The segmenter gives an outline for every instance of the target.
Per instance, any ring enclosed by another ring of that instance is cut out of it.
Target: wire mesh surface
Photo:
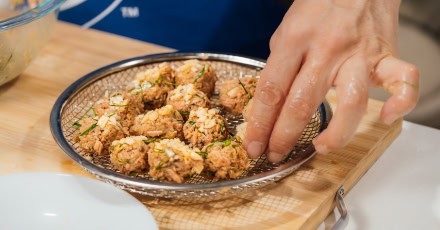
[[[126,89],[126,85],[133,80],[137,72],[156,66],[166,59],[162,58],[158,61],[154,58],[146,58],[146,63],[129,65],[128,61],[123,68],[104,74],[105,68],[99,74],[91,75],[88,83],[75,89],[68,97],[66,101],[62,101],[62,110],[60,106],[59,121],[62,137],[70,147],[66,150],[74,150],[68,155],[77,154],[79,158],[74,159],[88,171],[105,181],[132,192],[160,197],[203,197],[236,193],[249,189],[259,188],[278,180],[289,174],[299,167],[306,153],[310,155],[313,151],[312,140],[317,136],[324,126],[322,107],[318,109],[305,129],[290,155],[282,162],[277,164],[269,163],[264,155],[258,159],[250,160],[251,167],[238,178],[236,184],[232,183],[225,184],[224,181],[218,181],[198,175],[191,176],[184,184],[194,185],[199,184],[210,184],[209,188],[199,187],[193,189],[189,186],[184,187],[168,182],[161,182],[155,181],[148,176],[147,172],[141,173],[131,176],[125,176],[111,165],[108,155],[89,155],[82,150],[77,142],[78,129],[72,126],[94,103],[105,95],[106,91],[110,93]],[[219,88],[224,81],[236,78],[249,77],[259,77],[262,65],[250,65],[231,61],[229,56],[227,61],[211,60],[204,58],[210,63],[216,72],[218,79],[215,91],[211,99],[212,103],[211,107],[218,108],[228,121],[230,132],[235,133],[236,126],[244,121],[242,116],[235,116],[224,111],[219,102]],[[174,68],[178,67],[186,59],[194,58],[189,54],[188,57],[180,56],[177,61],[172,59],[167,62]],[[98,172],[83,162],[88,161],[94,165],[107,170]],[[270,175],[271,170],[276,172],[276,176],[260,177],[254,177],[261,174]],[[158,185],[162,184],[168,185],[167,189],[148,185],[153,184]],[[288,163],[291,165],[281,170],[275,170]],[[113,172],[111,176],[107,176],[108,172]],[[245,180],[252,177],[256,180]],[[122,179],[115,181],[115,177]],[[296,164],[290,164],[296,160]]]

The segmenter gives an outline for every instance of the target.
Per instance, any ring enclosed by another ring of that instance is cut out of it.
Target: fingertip
[[[287,156],[286,154],[282,154],[277,152],[272,152],[272,151],[267,154],[267,159],[272,163],[278,163],[286,158]]]
[[[322,154],[325,155],[329,153],[329,149],[327,145],[323,144],[318,142],[317,139],[315,139],[312,141],[315,149],[318,154]]]
[[[388,125],[390,125],[399,118],[397,117],[399,116],[387,115],[389,116],[385,116],[381,117],[381,119],[383,122],[384,123]]]
[[[246,149],[249,157],[253,159],[258,158],[263,152],[265,148],[265,146],[262,142],[256,141],[251,141],[247,146],[246,144]]]

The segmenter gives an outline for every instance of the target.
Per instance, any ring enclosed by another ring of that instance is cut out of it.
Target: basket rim
[[[190,59],[196,59],[208,61],[221,61],[250,66],[254,68],[263,68],[266,64],[264,60],[256,58],[233,54],[196,52],[187,53],[183,52],[175,52],[171,53],[162,53],[136,57],[116,62],[100,68],[85,75],[74,82],[61,93],[54,104],[50,114],[50,127],[53,138],[62,150],[74,161],[86,170],[101,179],[106,179],[114,182],[147,190],[185,191],[204,190],[218,190],[230,188],[237,186],[245,186],[268,180],[277,180],[288,175],[284,175],[292,168],[297,168],[304,163],[313,157],[316,153],[313,145],[309,145],[299,156],[289,161],[283,163],[273,169],[250,176],[232,180],[220,180],[215,182],[209,183],[192,184],[186,183],[179,184],[126,176],[111,170],[98,166],[87,160],[74,150],[68,142],[63,134],[61,124],[61,116],[65,104],[69,102],[77,93],[91,84],[114,73],[119,72],[131,67],[159,62],[185,60]],[[322,132],[327,126],[332,116],[332,112],[328,103],[325,99],[319,108],[321,115],[321,124],[319,132]]]

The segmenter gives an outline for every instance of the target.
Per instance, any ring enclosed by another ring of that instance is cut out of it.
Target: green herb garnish
[[[137,93],[142,91],[142,88],[136,88],[132,90],[128,93],[133,94],[137,94]]]
[[[248,99],[250,100],[252,97],[245,87],[243,83],[239,80],[238,79],[239,83],[244,90],[247,95]]]
[[[219,143],[223,143],[224,148],[225,147],[230,145],[231,144],[231,140],[229,139],[225,139],[227,140],[219,140],[213,141]]]
[[[180,114],[183,115],[189,115],[189,112],[185,111],[181,111]]]
[[[127,104],[122,104],[120,105],[116,104],[112,104],[108,106],[117,107],[126,107],[129,105]]]
[[[122,160],[119,160],[120,163],[125,164],[129,164],[130,162],[130,160],[126,159]]]
[[[184,121],[185,120],[179,119],[177,119],[178,122],[183,123]]]
[[[157,170],[161,168],[162,168],[162,167],[165,162],[162,161],[158,163],[155,168]]]
[[[205,65],[200,72],[198,74],[195,79],[193,83],[196,83],[198,79],[202,76],[205,71]]]
[[[194,125],[197,123],[193,121],[189,121],[188,120],[189,124]]]
[[[197,94],[194,95],[200,98],[205,102],[205,98]]]
[[[176,86],[176,83],[169,82],[167,81],[162,82],[167,85],[171,85]]]
[[[212,177],[216,176],[215,175],[215,172],[210,170],[208,170],[204,172],[207,176]]]
[[[82,133],[79,135],[82,136],[86,135],[97,126],[97,123],[95,123],[92,125],[86,130]]]
[[[148,143],[152,143],[156,141],[158,139],[156,138],[152,138],[154,139],[143,140],[143,142]]]
[[[201,151],[199,152],[195,152],[200,155],[204,158],[206,159],[206,158],[208,154],[209,153],[205,151]]]
[[[153,86],[159,83],[159,82],[163,77],[160,73],[160,76],[153,82],[152,86]]]
[[[160,153],[164,153],[165,151],[160,149],[156,149],[156,148],[152,151]]]
[[[72,125],[72,126],[80,128],[78,127],[82,127],[80,126],[82,125],[77,122],[74,122]]]

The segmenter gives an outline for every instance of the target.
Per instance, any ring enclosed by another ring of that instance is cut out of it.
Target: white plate
[[[0,229],[16,230],[27,229],[42,229],[46,230],[53,229],[59,230],[64,229],[107,229],[158,229],[153,217],[143,204],[126,192],[108,184],[87,178],[72,175],[62,174],[36,173],[24,173],[22,174],[13,174],[0,176]]]

